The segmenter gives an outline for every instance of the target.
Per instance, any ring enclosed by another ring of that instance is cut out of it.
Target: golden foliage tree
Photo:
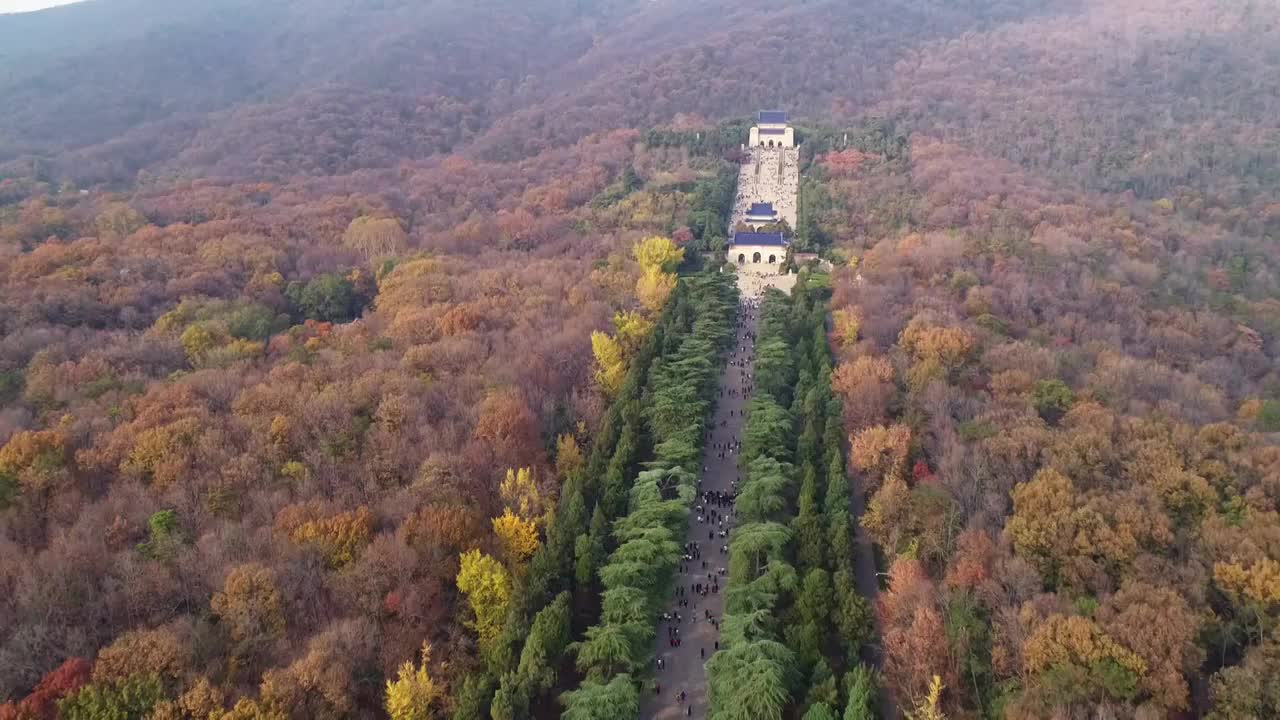
[[[838,309],[832,312],[833,332],[834,339],[840,347],[847,347],[857,342],[862,322],[861,310],[853,307]]]
[[[38,431],[25,431],[14,434],[0,450],[0,478],[8,477],[13,479],[24,492],[30,494],[43,494],[67,479],[67,459],[66,438],[60,429]]]
[[[1254,603],[1263,606],[1280,605],[1280,561],[1270,558],[1261,558],[1251,563],[1244,563],[1236,561],[1215,563],[1213,569],[1214,581],[1236,604]]]
[[[929,687],[925,697],[920,700],[912,710],[906,712],[907,720],[946,720],[946,716],[943,711],[941,701],[944,684],[939,676],[934,675],[930,681]]]
[[[637,312],[631,311],[620,311],[614,314],[613,322],[615,329],[615,338],[621,347],[625,357],[629,360],[640,347],[653,329],[654,322]]]
[[[615,330],[614,336],[598,331],[592,333],[592,344],[593,354],[596,360],[596,380],[609,395],[615,395],[624,381],[632,359],[653,328],[653,322],[635,311],[616,312],[613,319]],[[671,276],[672,288],[675,276]],[[661,301],[665,302],[665,294]]]
[[[644,272],[654,271],[664,273],[672,273],[684,259],[684,249],[676,246],[672,239],[661,236],[650,236],[638,242],[633,248],[633,255]]]
[[[535,553],[540,544],[537,525],[531,520],[516,515],[507,507],[501,515],[492,519],[493,531],[511,568],[518,568]]]
[[[434,707],[442,695],[442,690],[428,674],[431,649],[430,644],[424,643],[421,650],[421,662],[416,666],[410,661],[406,661],[399,667],[396,680],[387,680],[385,694],[385,708],[391,720],[430,720],[435,714]]]
[[[549,521],[552,510],[543,500],[531,468],[508,469],[505,479],[500,484],[500,494],[505,506],[503,514],[490,520],[493,530],[511,571],[518,574],[524,563],[539,547],[539,525]]]
[[[1099,561],[1118,575],[1143,551],[1161,552],[1174,542],[1173,528],[1168,515],[1164,512],[1156,495],[1143,488],[1131,488],[1120,492],[1093,495],[1076,511],[1075,518],[1078,533],[1075,542],[1076,552]]]
[[[891,474],[874,493],[868,503],[866,512],[862,518],[861,523],[870,537],[888,553],[897,553],[900,549],[902,534],[910,527],[911,492],[901,474]]]
[[[595,377],[600,386],[611,396],[616,395],[621,388],[627,373],[627,365],[621,344],[607,333],[599,331],[594,331],[591,336],[592,351],[596,361],[596,368]]]
[[[379,277],[377,297],[375,301],[377,309],[394,317],[401,312],[420,309],[429,303],[449,301],[453,296],[453,292],[445,263],[440,259],[432,257],[416,257],[397,264],[391,272]]]
[[[193,417],[185,417],[169,423],[146,429],[139,433],[134,444],[120,465],[120,470],[129,475],[145,480],[160,488],[170,487],[181,479],[202,426],[201,420]]]
[[[225,624],[232,639],[238,642],[247,642],[278,637],[284,632],[285,624],[283,604],[274,576],[268,568],[255,562],[235,567],[227,576],[222,590],[214,595],[211,601],[211,609]]]
[[[676,284],[676,275],[650,270],[644,272],[636,283],[636,295],[642,306],[652,314],[656,314],[661,311]]]
[[[458,589],[466,596],[474,615],[471,625],[476,632],[482,644],[486,644],[493,640],[500,631],[505,618],[512,591],[510,574],[502,564],[492,557],[477,550],[471,550],[460,555],[460,568],[456,581]]]
[[[1023,647],[1025,671],[1032,673],[1038,673],[1058,665],[1073,665],[1088,668],[1110,660],[1139,678],[1146,673],[1147,665],[1140,656],[1119,644],[1093,621],[1085,617],[1053,614],[1037,627]]]
[[[223,709],[226,699],[226,693],[220,688],[214,685],[205,677],[200,677],[197,681],[177,698],[175,704],[178,717],[203,718],[214,718],[218,720],[225,720],[228,716]]]
[[[660,311],[676,284],[675,270],[683,259],[685,250],[676,246],[670,238],[653,236],[642,240],[633,247],[633,254],[641,269],[641,275],[636,286],[636,294],[642,306],[651,313],[655,314]]]
[[[1039,471],[1031,481],[1018,485],[1013,491],[1014,513],[1006,523],[1005,534],[1012,541],[1015,552],[1031,561],[1045,577],[1054,578],[1066,557],[1072,550],[1075,537],[1075,522],[1074,515],[1075,491],[1070,479],[1053,469],[1046,468]]]
[[[509,469],[500,484],[500,496],[507,507],[514,513],[523,518],[532,519],[539,517],[543,511],[543,502],[531,468]]]
[[[122,202],[112,202],[105,206],[96,217],[94,224],[99,235],[104,238],[116,240],[125,238],[140,228],[146,225],[147,221],[143,215],[127,204]]]
[[[948,367],[952,367],[964,361],[975,345],[975,338],[964,328],[937,326],[918,316],[910,321],[899,337],[899,345],[917,360],[936,360]]]
[[[354,561],[362,548],[370,542],[373,529],[373,515],[367,507],[362,506],[355,509],[326,516],[317,516],[316,509],[312,507],[295,505],[284,508],[277,514],[276,526],[286,533],[291,540],[301,545],[309,545],[317,548],[333,568],[342,567]]]
[[[855,468],[868,474],[873,486],[881,479],[889,475],[900,475],[905,472],[911,439],[911,432],[909,427],[899,424],[889,426],[879,425],[870,427],[858,433],[851,438],[850,461]]]
[[[201,365],[210,352],[218,345],[218,338],[202,324],[192,324],[185,329],[180,337],[180,341],[189,362],[193,367]]]
[[[1126,473],[1134,482],[1152,488],[1173,516],[1186,522],[1195,521],[1217,501],[1215,490],[1206,479],[1186,469],[1173,443],[1147,441],[1133,449],[1131,458],[1126,464]]]
[[[288,720],[290,715],[283,709],[263,707],[257,702],[250,698],[240,698],[230,710],[223,712],[216,712],[208,716],[212,720]]]
[[[916,361],[907,372],[907,383],[910,389],[917,392],[923,390],[932,380],[946,380],[952,372],[962,364],[973,351],[976,341],[972,334],[962,328],[938,326],[917,315],[900,334],[897,344]]]

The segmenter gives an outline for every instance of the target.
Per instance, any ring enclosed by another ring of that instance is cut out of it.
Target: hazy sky
[[[26,12],[54,6],[68,4],[79,0],[0,0],[0,14],[5,13]]]

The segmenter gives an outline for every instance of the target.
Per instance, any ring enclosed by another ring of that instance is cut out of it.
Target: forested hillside
[[[848,250],[858,260],[837,279],[833,337],[841,351],[832,386],[844,397],[853,468],[870,500],[862,525],[879,546],[890,579],[879,609],[888,683],[905,704],[923,702],[935,676],[948,687],[942,707],[958,716],[1047,717],[1056,710],[1107,707],[1122,716],[1161,717],[1212,710],[1215,718],[1266,717],[1277,709],[1274,574],[1280,518],[1280,394],[1275,239],[1228,231],[1182,217],[1172,202],[1076,195],[955,145],[919,138],[911,143],[909,160],[887,161],[864,155],[852,170],[848,152],[827,157],[825,171],[834,205],[829,214],[857,220]]]
[[[153,11],[154,0],[96,0],[59,19],[0,18],[0,38],[39,37],[68,22],[86,38],[74,47],[61,40],[30,49],[0,85],[8,109],[0,123],[0,169],[89,183],[132,181],[142,169],[150,176],[265,178],[343,173],[464,149],[474,139],[476,151],[494,159],[516,159],[605,130],[667,123],[678,114],[721,117],[772,104],[822,116],[846,103],[861,105],[883,97],[898,53],[911,43],[942,34],[977,30],[1053,7],[1044,0],[1017,0],[960,10],[941,0],[899,0],[869,8],[824,0],[783,9],[762,0],[685,2],[629,0],[533,0],[526,2],[434,0],[430,2],[302,0],[265,5],[239,0],[218,0]],[[744,69],[775,54],[783,72],[761,76]],[[109,33],[98,35],[102,7],[119,5]]]
[[[887,0],[883,2],[726,0],[205,0],[94,0],[31,15],[0,16],[0,703],[1,718],[94,717],[108,706],[134,717],[480,717],[479,698],[554,717],[570,666],[548,680],[511,653],[533,626],[553,646],[564,615],[577,641],[596,611],[574,537],[556,531],[558,511],[617,451],[619,427],[638,424],[627,373],[655,349],[681,256],[719,247],[745,118],[763,106],[789,109],[806,144],[799,239],[833,260],[831,389],[843,402],[852,489],[870,500],[863,522],[889,578],[877,608],[885,687],[899,706],[961,717],[1271,717],[1280,715],[1280,372],[1280,53],[1280,7],[1251,0]],[[784,613],[809,670],[848,668],[852,647],[806,644],[804,632],[839,620],[798,604]],[[584,531],[588,570],[602,562],[595,508],[563,509]],[[809,557],[805,572],[839,576],[841,563]],[[624,448],[626,474],[653,448]],[[789,688],[811,706],[836,701]]]

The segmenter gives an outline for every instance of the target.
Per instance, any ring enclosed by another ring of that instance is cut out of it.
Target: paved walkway
[[[729,233],[732,234],[738,223],[745,221],[746,211],[753,203],[762,202],[772,203],[779,216],[794,230],[797,223],[799,172],[799,161],[798,148],[768,148],[754,147],[749,149],[751,161],[741,165],[734,205],[730,218]]]
[[[731,260],[738,256],[731,241],[739,224],[744,222],[748,208],[755,203],[767,202],[772,204],[780,219],[785,220],[794,232],[797,224],[799,175],[799,161],[798,148],[767,148],[755,147],[750,149],[751,161],[740,166],[736,195],[727,230],[730,241],[728,255]],[[777,263],[743,263],[738,266],[740,274],[773,274],[779,270],[782,252]],[[762,286],[750,287],[740,279],[744,297],[758,293]],[[752,254],[743,252],[749,261]],[[781,289],[789,290],[789,284]]]
[[[655,669],[655,683],[642,698],[641,717],[665,720],[687,717],[706,718],[707,705],[705,664],[716,650],[723,605],[728,556],[725,551],[732,522],[732,498],[739,475],[737,464],[739,453],[734,443],[742,439],[743,414],[755,347],[749,336],[755,332],[756,317],[753,300],[745,297],[739,311],[737,343],[721,376],[717,406],[703,456],[704,472],[699,482],[699,491],[686,538],[686,560],[678,576],[676,593],[667,608],[670,619],[659,624],[656,654],[660,667]]]
[[[758,292],[744,292],[739,312],[737,343],[721,375],[717,407],[703,456],[704,470],[686,538],[686,561],[677,578],[677,589],[666,610],[671,619],[660,622],[655,655],[660,666],[654,669],[654,685],[646,688],[641,700],[641,719],[674,720],[678,718],[705,718],[707,714],[707,689],[705,665],[717,648],[723,606],[728,555],[725,550],[732,525],[732,499],[739,476],[737,443],[743,438],[743,412],[748,400],[754,357],[754,336],[758,319]],[[711,586],[712,591],[697,592],[698,585]],[[714,502],[717,492],[727,500],[721,504]]]
[[[789,294],[798,279],[798,275],[789,273],[781,276],[777,271],[777,266],[762,266],[758,264],[749,264],[736,267],[737,281],[743,297],[760,295],[766,287],[775,287]]]

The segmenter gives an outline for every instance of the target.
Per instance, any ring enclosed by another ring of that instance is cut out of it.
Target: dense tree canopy
[[[337,717],[429,712],[467,718],[555,714],[562,692],[572,717],[634,715],[643,632],[642,567],[669,547],[646,531],[680,522],[668,504],[644,503],[625,542],[614,530],[632,511],[643,462],[697,457],[686,426],[698,362],[669,363],[692,331],[690,299],[674,277],[722,246],[749,113],[782,106],[797,120],[804,174],[795,245],[833,260],[829,363],[821,360],[810,299],[770,320],[788,329],[762,341],[752,418],[744,509],[758,519],[736,552],[732,662],[752,660],[768,706],[797,717],[868,717],[881,681],[853,661],[876,620],[886,687],[903,710],[963,716],[1276,716],[1280,389],[1278,10],[1268,3],[1179,0],[776,2],[297,0],[293,2],[113,0],[0,19],[0,627],[0,716]],[[873,614],[851,589],[852,514],[866,500],[861,529],[877,544],[888,581]],[[501,492],[508,472],[527,468],[539,508]],[[457,591],[463,557],[488,558],[474,596]]]
[[[874,689],[859,656],[872,641],[871,608],[854,587],[854,551],[839,404],[831,394],[831,356],[827,344],[825,291],[810,289],[824,283],[805,274],[790,298],[775,290],[768,291],[758,311],[760,316],[753,378],[756,386],[748,406],[741,461],[744,477],[734,503],[735,525],[729,541],[728,585],[720,648],[707,664],[711,718],[782,718],[792,713],[806,717],[833,717],[834,707],[872,707]]]
[[[1209,711],[1232,706],[1223,691],[1208,697],[1195,688],[1250,683],[1273,645],[1276,620],[1267,569],[1280,548],[1258,539],[1277,531],[1277,448],[1260,411],[1277,389],[1276,269],[1269,235],[1139,198],[1063,191],[1003,162],[985,159],[955,144],[916,135],[907,158],[869,158],[852,171],[824,176],[832,205],[863,224],[836,247],[851,261],[836,277],[834,343],[840,355],[832,384],[843,400],[856,484],[869,498],[862,524],[884,555],[890,586],[877,607],[883,633],[886,677],[900,704],[926,706],[934,676],[942,681],[941,707],[950,713],[1044,718],[1071,708],[1116,707],[1123,717]],[[1246,707],[1266,707],[1265,695],[1243,690]]]

